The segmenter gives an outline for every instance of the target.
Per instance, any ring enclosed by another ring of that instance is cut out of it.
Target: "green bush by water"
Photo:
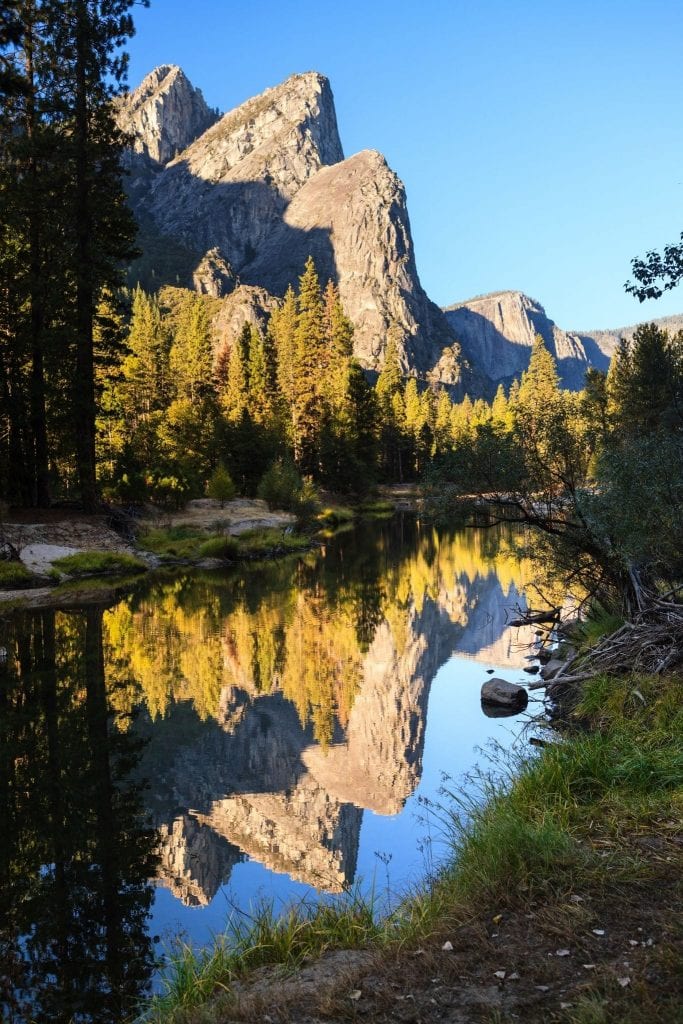
[[[74,577],[104,573],[125,573],[144,572],[148,569],[144,562],[127,553],[113,552],[85,551],[66,556],[53,561],[53,568],[60,573]]]

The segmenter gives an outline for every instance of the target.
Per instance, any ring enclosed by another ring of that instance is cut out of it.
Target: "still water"
[[[443,852],[424,800],[438,800],[443,772],[457,780],[476,765],[491,739],[507,747],[519,733],[525,716],[494,720],[483,715],[478,694],[487,669],[520,681],[533,634],[505,625],[515,608],[524,607],[531,567],[516,553],[515,535],[501,531],[443,530],[403,516],[341,534],[318,553],[233,574],[191,572],[146,581],[116,604],[0,615],[0,643],[9,654],[0,667],[0,998],[8,1022],[118,1021],[151,986],[160,957],[177,936],[200,947],[224,929],[227,918],[265,899],[281,905],[355,887],[397,899]]]

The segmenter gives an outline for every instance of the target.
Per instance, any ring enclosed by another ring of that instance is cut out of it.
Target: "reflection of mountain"
[[[276,593],[269,619],[271,592],[218,615],[210,632],[205,621],[206,601],[186,598],[177,655],[183,665],[212,664],[219,698],[212,714],[200,718],[183,685],[163,717],[147,720],[148,743],[143,770],[155,783],[150,805],[160,830],[161,880],[187,904],[208,902],[229,877],[233,867],[245,854],[276,870],[328,891],[340,891],[353,880],[363,808],[382,814],[397,814],[420,780],[429,688],[439,668],[455,653],[498,665],[521,666],[532,631],[512,630],[505,625],[510,609],[526,606],[520,584],[513,581],[510,567],[499,575],[477,548],[440,540],[436,546],[430,530],[412,560],[389,566],[378,590],[387,597],[374,620],[368,650],[350,649],[347,607],[337,593],[322,601],[317,572],[308,587],[299,577],[295,601]],[[293,670],[315,677],[325,675],[327,686],[314,695],[309,678],[305,699],[292,687]],[[193,640],[191,606],[198,610],[203,656],[188,657],[184,647]],[[146,635],[169,637],[169,622],[159,621]],[[168,614],[167,601],[148,606],[143,615]],[[345,693],[350,707],[325,702]],[[319,743],[322,712],[332,717]],[[279,633],[279,655],[272,655],[274,633]],[[349,671],[356,681],[355,692],[347,693]],[[366,572],[361,598],[369,601]],[[353,591],[353,573],[346,568],[348,588]],[[362,607],[357,614],[365,623],[368,609]],[[207,692],[206,681],[194,690]]]
[[[163,720],[148,724],[149,741],[142,765],[143,774],[155,780],[151,805],[160,833],[161,878],[186,903],[207,902],[227,880],[242,851],[276,870],[330,891],[340,891],[354,875],[361,811],[328,795],[303,765],[302,752],[312,741],[310,730],[302,727],[294,705],[279,694],[251,695],[237,688],[225,687],[221,696],[220,718],[200,722],[187,701],[177,705]]]

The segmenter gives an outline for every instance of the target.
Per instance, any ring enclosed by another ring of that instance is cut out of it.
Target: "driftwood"
[[[529,612],[518,618],[511,620],[509,626],[516,627],[535,624],[550,624],[556,622],[559,618],[560,610],[557,609],[535,612]]]
[[[593,673],[630,673],[637,671],[657,675],[683,667],[683,605],[664,599],[653,599],[645,609],[615,632],[598,643],[582,660],[582,665],[591,669]]]
[[[526,685],[528,690],[535,690],[547,687],[552,687],[558,683],[563,685],[568,684],[572,684],[583,681],[595,675],[594,671],[578,673],[573,675],[561,675],[555,676],[547,680],[539,680]]]

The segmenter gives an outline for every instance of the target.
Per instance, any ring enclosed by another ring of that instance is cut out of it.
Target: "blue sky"
[[[420,278],[429,295],[441,305],[505,287],[520,289],[538,299],[561,327],[579,329],[615,327],[683,311],[683,285],[656,302],[640,304],[623,290],[632,257],[677,239],[683,229],[683,134],[681,130],[683,11],[682,0],[420,0],[369,0],[233,3],[229,0],[153,0],[149,10],[135,8],[137,34],[129,46],[131,88],[157,63],[179,63],[209,103],[225,111],[295,72],[315,69],[330,77],[345,155],[367,148],[379,149],[405,183]]]

